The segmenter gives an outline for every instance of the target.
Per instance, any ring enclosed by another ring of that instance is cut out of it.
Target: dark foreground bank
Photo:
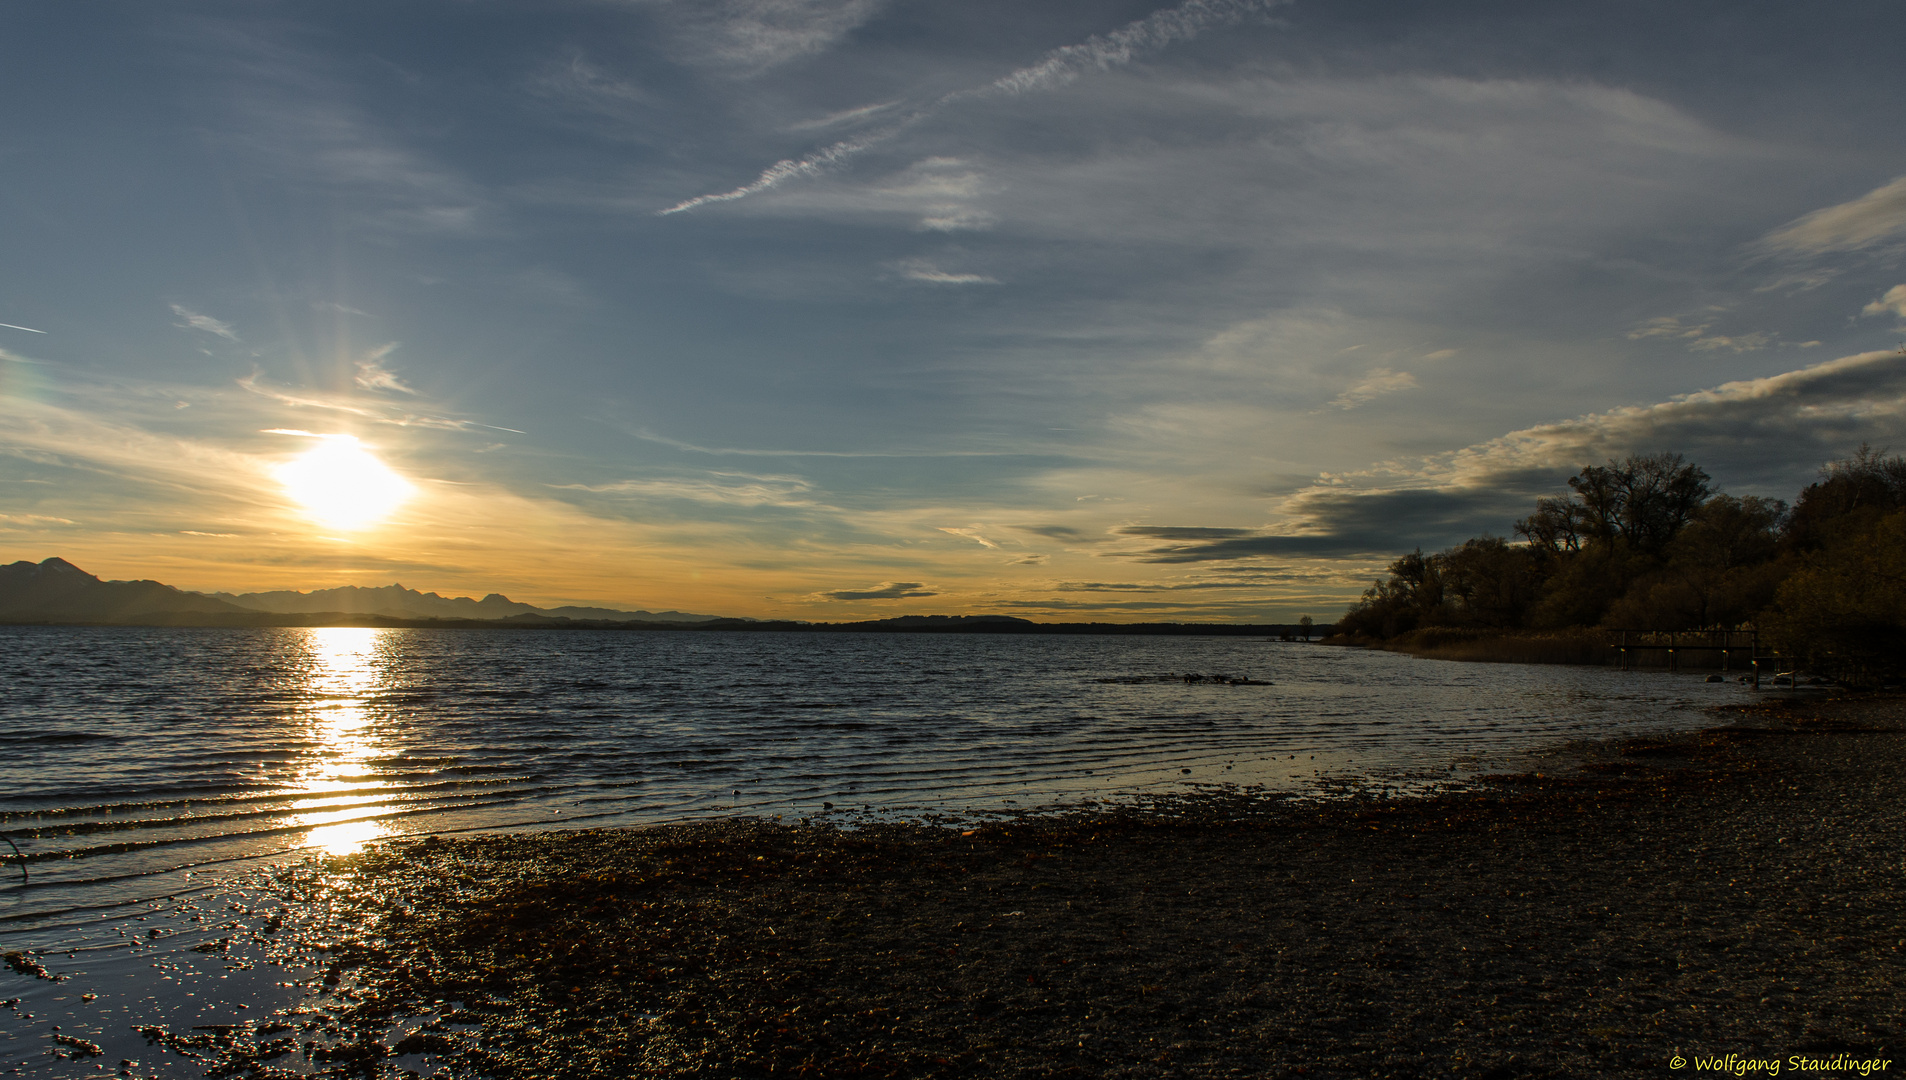
[[[1906,918],[1902,892],[1901,700],[1857,698],[1812,703],[1768,702],[1695,736],[1578,748],[1566,773],[1505,778],[1479,794],[1421,802],[1299,806],[1212,796],[1143,814],[992,825],[971,832],[890,825],[853,831],[746,820],[658,828],[415,842],[298,871],[283,880],[292,919],[240,918],[287,955],[316,955],[329,998],[222,1031],[151,1031],[153,1038],[242,1075],[291,1066],[362,1076],[396,1068],[464,1076],[1343,1077],[1689,1075],[1714,1058],[1758,1060],[1815,1076],[1899,1073]]]

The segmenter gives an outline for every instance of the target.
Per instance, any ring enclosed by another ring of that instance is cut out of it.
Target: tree
[[[1514,532],[1525,539],[1533,550],[1542,556],[1561,557],[1580,551],[1589,523],[1588,509],[1581,503],[1567,497],[1542,497],[1537,500],[1537,509],[1531,516],[1515,523]]]
[[[1300,617],[1298,624],[1302,632],[1303,640],[1307,642],[1310,640],[1311,631],[1314,624],[1314,620],[1312,616],[1305,614]]]
[[[1738,625],[1774,601],[1775,591],[1789,567],[1775,563],[1786,505],[1779,500],[1717,494],[1701,505],[1665,551],[1666,565],[1644,576],[1611,606],[1606,619],[1615,624],[1639,629],[1672,630]]]
[[[1608,545],[1620,539],[1638,551],[1657,555],[1671,542],[1709,495],[1709,475],[1677,454],[1646,455],[1634,455],[1619,463],[1612,460],[1605,466],[1589,466],[1567,481],[1581,507],[1579,513],[1594,538]]]
[[[1770,620],[1775,645],[1807,668],[1853,685],[1877,685],[1906,675],[1906,510],[1877,519],[1864,529],[1838,534],[1837,541],[1808,556],[1806,564],[1779,585],[1777,606]]]
[[[1376,580],[1338,624],[1344,632],[1387,638],[1433,623],[1443,600],[1442,581],[1435,557],[1425,557],[1420,548],[1390,564],[1387,579]]]
[[[1888,513],[1906,508],[1906,458],[1883,456],[1864,443],[1851,457],[1829,463],[1820,472],[1820,480],[1801,492],[1785,524],[1783,539],[1790,550],[1802,553],[1824,550],[1840,536],[1869,529]]]
[[[1512,546],[1504,539],[1486,534],[1467,541],[1436,556],[1444,590],[1448,622],[1458,625],[1498,628],[1521,627],[1541,585],[1541,576],[1536,557],[1527,548]]]

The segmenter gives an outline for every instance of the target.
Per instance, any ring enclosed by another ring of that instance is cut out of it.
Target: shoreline
[[[160,1043],[241,1069],[348,1070],[380,1060],[429,1075],[884,1076],[1493,1076],[1660,1075],[1672,1057],[1900,1057],[1906,918],[1898,841],[1906,822],[1897,776],[1906,752],[1906,699],[1875,695],[1766,700],[1727,710],[1736,721],[1684,735],[1558,746],[1545,753],[1554,770],[1494,778],[1472,794],[1318,804],[1195,795],[1138,812],[1031,818],[961,830],[890,824],[848,830],[743,819],[621,830],[426,839],[284,871],[269,899],[210,929],[302,972],[312,998],[215,1033],[154,1029]]]

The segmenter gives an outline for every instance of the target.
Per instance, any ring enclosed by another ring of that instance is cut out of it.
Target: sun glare
[[[383,521],[414,493],[414,487],[359,444],[354,436],[326,435],[309,451],[276,469],[275,476],[288,493],[317,523],[340,530],[364,529]]]

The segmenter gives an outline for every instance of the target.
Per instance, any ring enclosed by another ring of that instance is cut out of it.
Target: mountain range
[[[540,608],[493,593],[480,600],[419,592],[398,584],[374,588],[352,586],[308,592],[283,591],[237,594],[188,592],[151,580],[105,581],[56,556],[37,563],[22,561],[0,566],[0,623],[112,623],[116,624],[257,623],[259,616],[375,616],[392,619],[544,620],[700,623],[719,618],[671,610],[656,612],[573,606]]]
[[[675,611],[652,612],[577,606],[542,608],[513,600],[494,592],[478,600],[421,592],[395,584],[382,587],[347,586],[309,592],[280,591],[237,594],[217,592],[204,595],[242,608],[284,614],[330,612],[384,615],[401,618],[460,618],[495,620],[526,614],[579,620],[702,622],[719,617]]]

